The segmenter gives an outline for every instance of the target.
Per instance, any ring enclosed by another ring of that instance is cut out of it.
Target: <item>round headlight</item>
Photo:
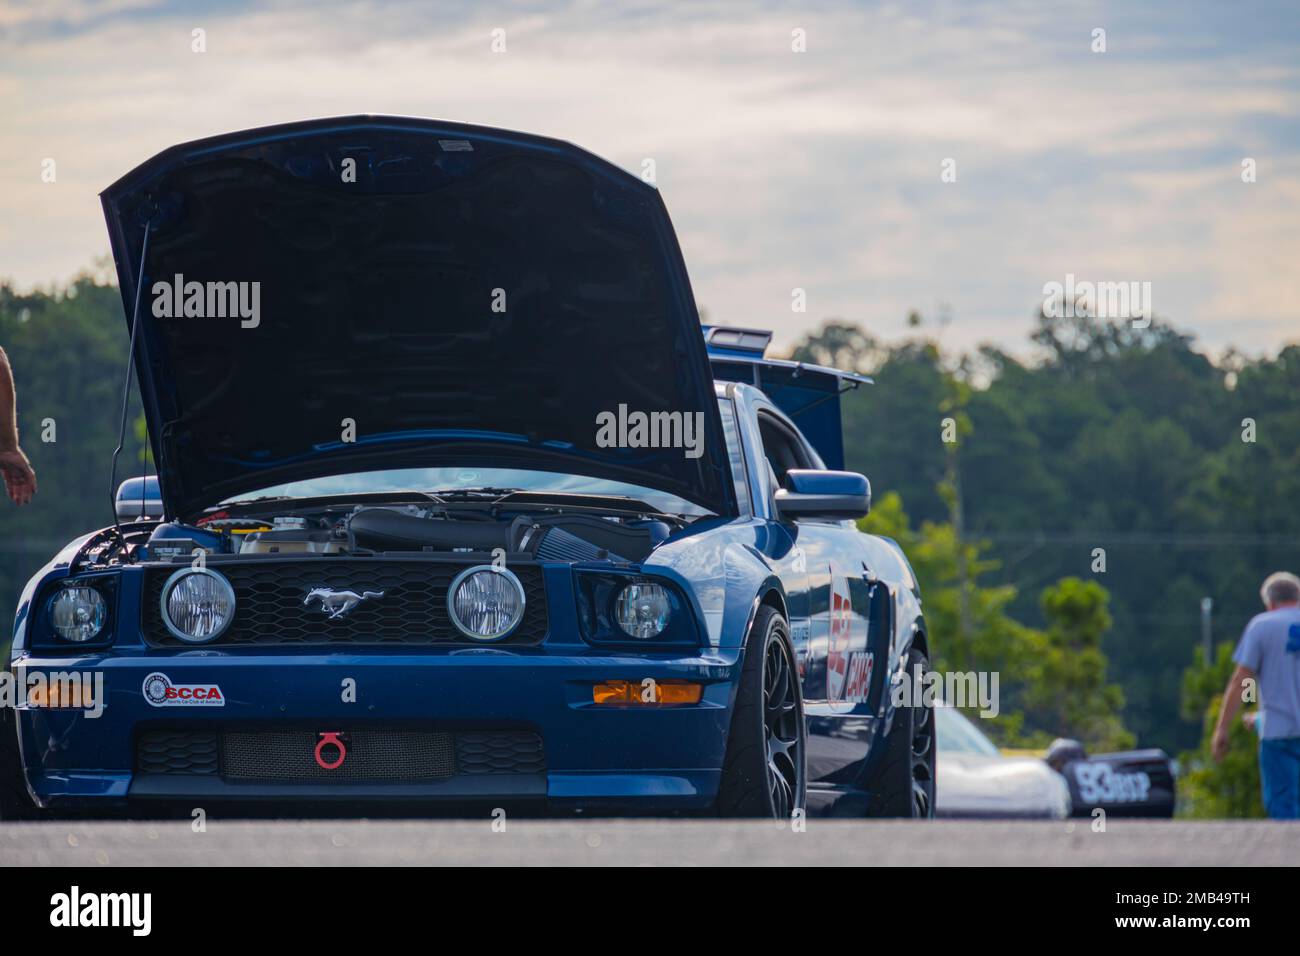
[[[667,627],[671,613],[671,601],[667,591],[663,586],[651,583],[632,583],[624,587],[615,601],[615,619],[621,629],[630,636],[639,639],[648,639],[659,635]]]
[[[169,631],[177,638],[188,643],[203,643],[216,639],[229,625],[235,613],[235,597],[233,589],[225,577],[209,569],[188,567],[175,572],[165,583],[161,597],[162,618]]]
[[[56,634],[64,640],[72,642],[85,642],[93,639],[101,632],[107,616],[107,607],[103,596],[94,587],[70,586],[62,589],[53,598],[51,604],[51,622]]]
[[[517,626],[523,615],[525,604],[524,590],[517,577],[508,570],[487,565],[470,568],[460,573],[453,581],[449,589],[448,608],[452,621],[461,632],[474,640],[491,641],[504,637]]]

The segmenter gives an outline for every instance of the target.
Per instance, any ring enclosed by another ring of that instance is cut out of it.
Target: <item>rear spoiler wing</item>
[[[874,382],[869,376],[801,362],[766,358],[765,353],[772,336],[771,331],[703,325],[702,329],[715,380],[748,383],[764,392],[800,429],[817,451],[827,468],[838,471],[844,469],[844,459],[840,397],[843,393]]]

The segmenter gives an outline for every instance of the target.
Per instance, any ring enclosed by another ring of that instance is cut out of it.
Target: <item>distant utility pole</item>
[[[1200,605],[1201,613],[1201,634],[1206,666],[1213,664],[1212,649],[1212,614],[1213,602],[1211,597],[1206,596],[1202,598]]]
[[[951,494],[950,513],[956,546],[956,569],[958,580],[958,642],[962,653],[969,653],[970,649],[966,642],[969,636],[970,596],[969,568],[965,544],[964,521],[964,506],[957,446],[949,447],[947,455],[949,489]]]

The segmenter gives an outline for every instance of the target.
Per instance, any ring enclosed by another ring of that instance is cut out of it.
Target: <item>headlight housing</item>
[[[477,641],[489,642],[502,639],[515,629],[522,619],[526,602],[524,590],[518,578],[507,569],[490,565],[479,565],[464,570],[453,580],[448,591],[447,606],[452,622],[463,634]]]
[[[614,618],[620,629],[629,636],[639,640],[655,638],[667,628],[672,614],[672,603],[666,588],[660,584],[647,582],[632,582],[623,587],[616,598],[614,608]]]
[[[102,632],[108,616],[108,605],[104,597],[96,588],[81,584],[64,586],[52,598],[50,604],[50,621],[55,635],[64,641],[75,643],[83,643],[95,640]]]
[[[236,603],[233,588],[224,576],[208,568],[185,567],[171,575],[163,586],[161,597],[161,613],[163,621],[170,633],[181,641],[194,644],[210,642],[220,636],[230,624],[234,616]]]
[[[582,635],[589,643],[652,650],[686,650],[700,645],[701,631],[694,607],[680,585],[668,579],[635,573],[579,570],[574,572],[579,622]]]

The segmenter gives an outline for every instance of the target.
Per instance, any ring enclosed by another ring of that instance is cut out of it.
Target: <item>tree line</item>
[[[1214,359],[1188,334],[1157,318],[1146,328],[1088,317],[1038,318],[1023,358],[991,345],[956,355],[941,348],[942,329],[913,313],[905,340],[886,344],[858,325],[832,320],[797,343],[792,358],[871,373],[877,383],[844,396],[844,425],[847,466],[869,475],[881,503],[866,525],[905,538],[918,564],[927,616],[939,618],[938,655],[956,667],[1002,667],[1004,694],[1010,670],[1012,706],[996,732],[1007,743],[1039,742],[1055,735],[1079,736],[1092,746],[1129,741],[1182,753],[1195,771],[1203,755],[1204,716],[1226,679],[1225,658],[1249,618],[1263,610],[1257,591],[1268,572],[1300,569],[1300,345],[1288,344],[1272,355],[1250,357],[1230,348]],[[1253,791],[1236,781],[1237,802],[1221,794],[1217,809],[1247,812]],[[1202,600],[1211,599],[1210,655],[1202,649]]]

